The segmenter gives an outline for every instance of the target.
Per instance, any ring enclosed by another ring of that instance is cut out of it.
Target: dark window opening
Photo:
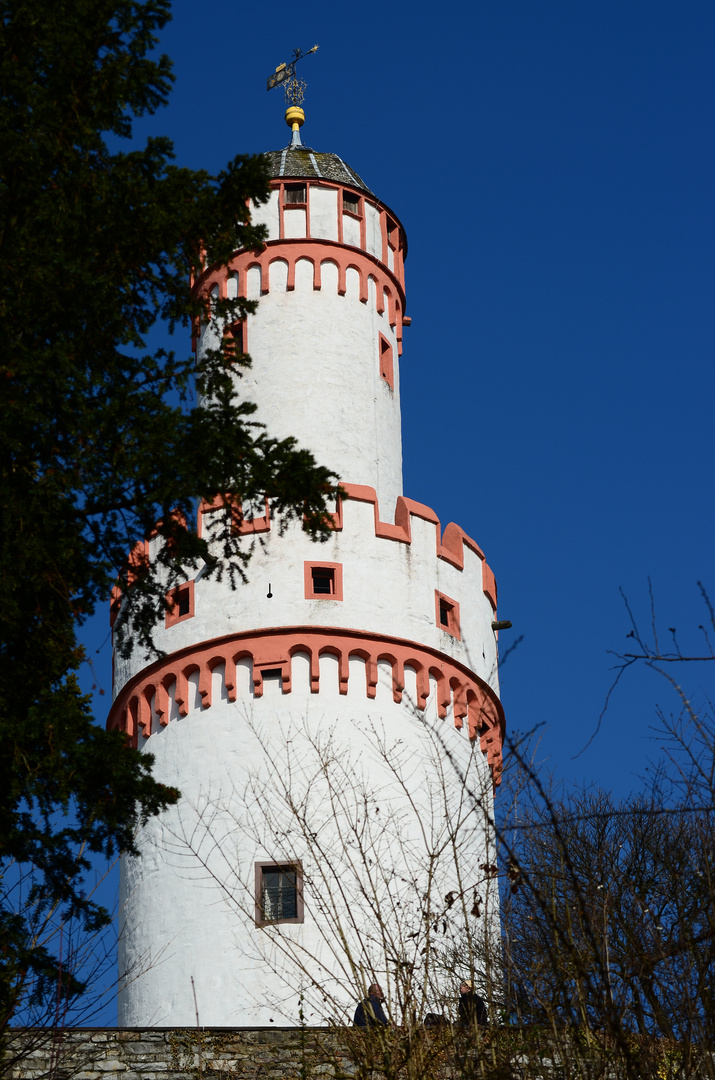
[[[237,321],[231,328],[231,334],[233,338],[235,351],[236,353],[241,354],[245,352],[244,333],[244,325],[243,321]]]
[[[388,218],[386,219],[387,241],[391,248],[395,249],[397,245],[396,242],[396,225]]]
[[[345,192],[343,194],[343,210],[359,216],[360,206],[360,200],[359,196]]]
[[[284,194],[284,205],[290,205],[305,204],[307,200],[306,197],[306,185],[302,184],[286,184]]]
[[[185,619],[193,617],[194,611],[194,582],[191,581],[170,589],[166,596],[167,606],[165,613],[165,625],[167,629]]]
[[[447,596],[435,591],[435,600],[436,604],[435,611],[436,624],[443,631],[450,634],[458,640],[461,640],[460,622],[460,607],[458,603]]]
[[[394,383],[393,351],[390,343],[381,333],[380,338],[380,375],[388,384],[394,390]]]
[[[311,572],[312,576],[313,590],[314,594],[329,595],[335,594],[335,571],[331,568],[326,568],[314,567]]]
[[[291,866],[271,866],[261,868],[261,884],[260,905],[262,921],[269,922],[284,920],[296,920],[298,916],[298,873],[296,868]]]
[[[278,680],[282,678],[282,668],[273,668],[271,669],[263,669],[262,674],[263,680],[270,679]]]

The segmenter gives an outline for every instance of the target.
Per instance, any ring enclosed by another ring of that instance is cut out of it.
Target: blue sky
[[[619,586],[645,624],[649,621],[648,578],[652,580],[660,625],[677,627],[684,646],[700,649],[697,629],[706,613],[697,593],[700,579],[714,596],[712,483],[714,216],[713,205],[713,68],[715,7],[710,3],[495,0],[468,5],[395,3],[369,10],[326,3],[251,5],[219,0],[204,8],[179,0],[161,44],[175,62],[176,85],[168,108],[136,125],[137,135],[167,134],[174,140],[178,163],[217,171],[236,153],[277,149],[288,141],[281,90],[265,91],[266,76],[297,47],[321,46],[300,65],[308,83],[304,142],[341,155],[400,217],[408,233],[407,311],[412,317],[402,360],[405,494],[433,507],[444,523],[454,519],[480,543],[498,578],[501,617],[514,621],[500,646],[524,636],[503,670],[503,698],[511,730],[541,728],[540,755],[559,776],[628,791],[657,751],[655,707],[676,707],[668,689],[653,675],[631,673],[615,695],[597,739],[576,759],[594,730],[612,675],[608,651],[624,648],[629,626]],[[105,612],[88,627],[87,640],[107,707],[110,683]],[[687,674],[695,702],[707,694],[708,665]]]
[[[401,3],[365,8],[324,3],[252,5],[216,0],[208,7],[180,0],[161,44],[174,60],[177,83],[168,108],[137,125],[137,135],[166,134],[174,140],[179,164],[217,171],[236,153],[278,149],[288,141],[282,92],[265,92],[266,76],[297,47],[321,46],[300,65],[307,82],[305,143],[341,155],[400,217],[408,234],[407,314],[402,371],[405,494],[434,508],[444,524],[453,519],[480,543],[499,581],[499,617],[514,621],[500,646],[524,637],[502,670],[502,694],[510,730],[540,729],[540,756],[558,777],[629,792],[658,750],[656,707],[676,708],[672,693],[655,674],[631,672],[617,690],[597,738],[576,758],[594,732],[613,675],[608,651],[624,649],[629,625],[619,586],[644,624],[649,622],[648,578],[653,584],[660,627],[677,627],[684,647],[701,650],[697,628],[706,614],[696,587],[700,579],[714,598],[712,481],[715,218],[713,207],[713,132],[715,5],[706,2],[511,0],[434,6]],[[98,717],[107,712],[111,683],[106,611],[87,627],[86,642],[105,696],[97,700]],[[709,665],[694,665],[686,677],[696,705],[708,694]]]

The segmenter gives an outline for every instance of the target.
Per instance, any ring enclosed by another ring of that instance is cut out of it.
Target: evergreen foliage
[[[127,748],[121,736],[98,727],[75,676],[84,656],[76,632],[119,577],[125,600],[115,632],[127,627],[147,647],[171,576],[209,556],[203,543],[184,523],[195,518],[195,498],[238,492],[245,503],[269,496],[274,513],[302,517],[314,535],[326,535],[326,503],[333,477],[290,440],[275,441],[250,420],[253,407],[237,397],[238,373],[249,358],[232,354],[230,338],[202,361],[150,346],[148,336],[158,321],[182,328],[202,314],[188,283],[207,264],[226,261],[236,248],[261,246],[263,231],[251,227],[247,200],[266,201],[267,177],[263,159],[238,157],[218,176],[174,166],[170,141],[153,137],[141,149],[129,144],[133,119],[164,105],[172,80],[170,60],[154,53],[158,33],[170,17],[168,0],[0,0],[0,284],[2,425],[0,716],[0,1028],[32,994],[37,1005],[80,988],[71,971],[59,976],[57,950],[36,931],[45,919],[78,917],[91,932],[108,918],[83,887],[88,854],[132,851],[135,826],[179,797],[151,777],[151,756]],[[128,565],[127,552],[154,529],[167,539],[157,567]],[[222,561],[211,560],[212,571],[240,579],[245,558],[228,522]],[[212,316],[242,318],[253,305],[241,300],[221,303]]]

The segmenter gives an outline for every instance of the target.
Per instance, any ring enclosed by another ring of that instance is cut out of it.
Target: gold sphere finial
[[[287,124],[291,128],[294,133],[299,131],[305,120],[305,115],[304,111],[300,106],[292,105],[287,108],[285,115],[285,120]]]

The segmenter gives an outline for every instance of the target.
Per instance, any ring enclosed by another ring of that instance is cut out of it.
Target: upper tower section
[[[317,152],[300,143],[301,108],[290,108],[285,118],[294,131],[291,146],[266,154],[271,175],[269,202],[253,208],[253,222],[265,225],[268,239],[262,251],[238,251],[227,268],[207,267],[195,285],[204,296],[260,298],[257,313],[235,328],[240,349],[251,354],[253,365],[242,377],[242,394],[257,405],[256,419],[264,423],[270,437],[294,437],[323,464],[337,472],[341,481],[375,487],[381,505],[392,513],[402,490],[402,465],[399,362],[405,318],[404,262],[407,248],[404,230],[396,215],[372,193],[362,179],[337,154]],[[200,350],[214,344],[209,326],[204,326],[198,344]]]
[[[353,248],[365,253],[390,272],[398,288],[401,311],[404,312],[404,264],[407,248],[404,231],[395,214],[373,194],[361,178],[337,154],[318,152],[301,145],[292,145],[282,150],[268,152],[265,156],[269,165],[272,192],[268,204],[254,208],[253,221],[267,226],[269,240],[294,239],[324,240]]]

